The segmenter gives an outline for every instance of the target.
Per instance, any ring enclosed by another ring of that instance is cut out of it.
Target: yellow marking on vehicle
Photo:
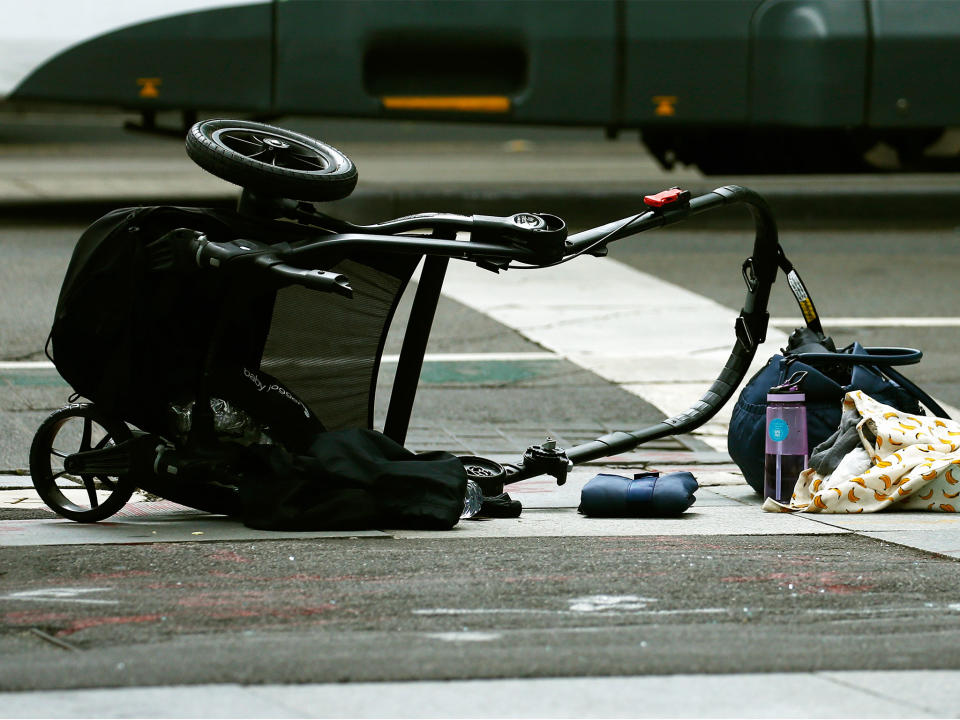
[[[655,115],[662,117],[668,117],[676,115],[676,105],[679,97],[675,96],[657,95],[652,97],[652,101],[655,106],[654,111]]]
[[[511,106],[510,99],[505,96],[383,96],[381,101],[384,108],[390,110],[447,111],[458,112],[503,113],[510,111]]]
[[[146,77],[142,78],[137,78],[136,83],[140,88],[138,95],[144,98],[155,98],[159,97],[159,91],[158,86],[162,84],[162,79],[155,77]]]

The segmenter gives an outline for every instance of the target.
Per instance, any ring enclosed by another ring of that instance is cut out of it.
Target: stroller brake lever
[[[267,246],[257,242],[244,239],[223,243],[212,243],[203,234],[197,234],[191,241],[196,249],[196,263],[199,267],[218,269],[229,267],[235,272],[249,272],[265,273],[273,283],[280,287],[296,284],[312,290],[324,292],[333,292],[351,299],[354,293],[347,277],[341,274],[317,269],[307,269],[285,264],[272,250],[277,246]]]

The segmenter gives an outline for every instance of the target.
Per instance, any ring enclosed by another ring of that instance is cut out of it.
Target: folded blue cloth
[[[700,487],[690,472],[672,472],[661,476],[658,472],[637,473],[633,478],[601,473],[588,481],[581,491],[581,501],[578,511],[585,515],[599,517],[654,517],[680,515],[695,502],[694,492]]]

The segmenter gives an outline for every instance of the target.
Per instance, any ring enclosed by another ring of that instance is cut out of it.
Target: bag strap
[[[865,365],[871,367],[877,372],[895,382],[926,407],[936,417],[950,419],[949,414],[928,394],[913,382],[892,367],[896,365],[917,364],[922,357],[922,352],[918,349],[895,347],[870,347],[862,348],[865,352],[861,354],[845,353],[802,353],[788,356],[790,362],[800,360],[808,363],[820,361],[828,361],[836,363]]]
[[[866,354],[841,353],[803,353],[787,356],[788,364],[798,360],[808,363],[820,361],[839,363],[866,365],[898,384],[937,417],[950,419],[950,415],[928,394],[913,382],[896,370],[892,366],[918,363],[922,357],[922,352],[916,349],[893,347],[862,348]]]
[[[923,355],[919,349],[899,347],[864,347],[864,353],[838,352],[808,353],[790,354],[791,358],[807,362],[821,360],[844,364],[881,365],[885,367],[896,365],[906,365],[919,363]],[[824,335],[822,325],[811,297],[798,273],[778,244],[777,253],[778,264],[785,274],[791,291],[798,303],[807,327],[822,337]]]
[[[819,361],[828,361],[840,364],[857,365],[882,366],[886,367],[898,365],[907,365],[919,363],[923,356],[922,351],[913,348],[901,347],[862,347],[863,353],[842,352],[790,353],[791,358],[809,363]]]
[[[778,243],[777,252],[777,261],[779,266],[783,271],[787,279],[788,285],[798,304],[807,327],[822,337],[824,335],[822,325],[811,297],[798,273],[792,264],[787,258],[781,246]]]
[[[874,368],[889,377],[910,393],[937,417],[949,419],[949,415],[938,403],[918,386],[892,367],[919,363],[923,355],[921,350],[902,347],[862,347],[863,353],[842,352],[832,353],[802,353],[789,355],[790,360],[801,360],[807,363],[821,361],[854,365],[883,366]],[[778,244],[777,253],[778,264],[785,274],[790,289],[797,301],[807,327],[821,336],[824,335],[819,316],[803,281]]]
[[[945,410],[931,397],[914,383],[897,371],[889,367],[885,367],[883,371],[889,378],[895,381],[915,396],[926,408],[932,412],[934,416],[947,419],[951,419]]]

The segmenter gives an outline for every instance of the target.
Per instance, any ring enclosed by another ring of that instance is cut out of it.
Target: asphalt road
[[[795,671],[957,669],[960,620],[956,599],[960,567],[955,561],[856,537],[704,537],[425,540],[363,539],[44,548],[1,550],[4,621],[0,639],[0,687],[4,690],[219,682],[284,683],[437,679]]]
[[[855,537],[610,538],[606,539],[356,540],[129,546],[0,548],[1,628],[2,688],[21,689],[233,681],[278,682],[385,680],[872,668],[959,667],[960,614],[956,612],[957,562]],[[951,404],[960,404],[953,350],[957,345],[957,328],[831,328],[828,317],[948,315],[957,302],[955,230],[817,231],[782,238],[839,343],[855,338],[874,344],[917,345],[928,353],[913,377]],[[423,383],[414,416],[442,426],[482,423],[509,428],[561,420],[570,427],[635,426],[657,419],[657,411],[641,399],[566,362],[543,376],[512,383]],[[7,259],[0,273],[15,302],[3,304],[4,358],[38,358],[63,269],[80,226],[37,221],[3,229],[0,239]],[[739,264],[751,238],[737,230],[675,230],[619,244],[613,257],[733,308],[740,300]],[[446,299],[441,305],[430,351],[530,351],[539,347],[475,311]],[[3,468],[22,468],[33,424],[67,395],[67,388],[53,382],[19,385],[5,397]],[[899,272],[924,279],[922,286],[897,280],[895,293],[864,293],[862,283],[850,281],[851,267],[889,279]],[[774,316],[797,316],[791,296],[780,283],[771,308]],[[101,588],[71,600],[37,602],[53,588]],[[935,311],[928,298],[930,287],[940,288]],[[387,353],[399,349],[399,338],[392,335]],[[911,618],[905,627],[890,618]]]

